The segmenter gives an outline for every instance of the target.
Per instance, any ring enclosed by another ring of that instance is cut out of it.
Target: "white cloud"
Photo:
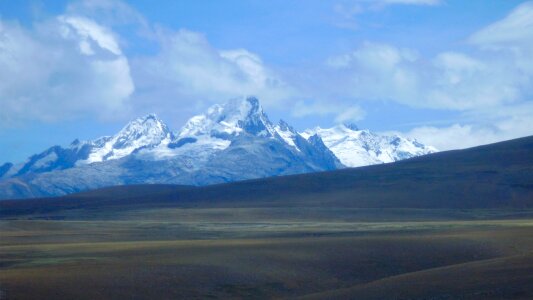
[[[461,53],[453,52],[444,52],[436,56],[435,62],[436,66],[445,70],[456,72],[474,72],[479,70],[483,70],[485,67],[483,63],[473,58]]]
[[[119,47],[110,30],[89,19],[79,19],[73,16],[64,16],[57,19],[46,20],[29,29],[24,28],[17,24],[0,21],[0,97],[0,122],[5,125],[31,120],[54,121],[85,116],[107,117],[115,114],[125,106],[134,88],[129,72],[129,64],[127,58],[122,55]]]
[[[336,68],[347,68],[354,65],[357,67],[379,71],[387,71],[396,67],[403,61],[411,62],[417,60],[417,53],[408,49],[399,49],[388,45],[375,43],[365,42],[362,46],[351,53],[329,58],[326,63],[330,66]]]
[[[323,116],[327,116],[329,115],[334,116],[334,121],[337,123],[348,123],[360,121],[364,119],[366,115],[366,110],[355,104],[343,103],[338,101],[334,102],[330,101],[326,102],[316,100],[311,102],[307,101],[299,101],[295,103],[292,109],[292,116],[299,118],[318,115]]]
[[[533,48],[533,0],[520,5],[500,21],[493,23],[473,34],[468,40],[467,48],[462,51],[444,51],[432,57],[425,57],[412,50],[399,48],[391,45],[366,42],[351,52],[329,58],[326,62],[327,70],[322,80],[329,83],[321,86],[336,86],[330,93],[360,101],[383,100],[393,101],[417,108],[425,108],[458,111],[464,121],[445,127],[424,126],[413,129],[405,134],[442,150],[462,148],[505,140],[533,134],[533,61],[531,55]]]
[[[158,32],[160,51],[156,55],[139,58],[134,61],[135,70],[134,75],[140,87],[141,93],[136,101],[155,104],[154,101],[172,111],[182,110],[185,103],[201,100],[207,102],[219,102],[227,99],[244,95],[255,95],[261,98],[263,103],[267,105],[280,105],[293,91],[271,70],[267,68],[259,56],[244,49],[226,50],[220,50],[213,47],[203,35],[192,31],[182,29],[176,32],[162,30]]]
[[[351,53],[330,58],[325,62],[328,66],[339,71],[336,78],[330,78],[338,84],[333,85],[337,88],[343,89],[345,93],[357,99],[368,100],[382,100],[386,99],[404,102],[416,100],[418,87],[420,78],[419,79],[415,64],[418,58],[416,52],[406,49],[400,49],[389,45],[366,42],[362,46]]]
[[[444,52],[430,59],[420,57],[416,51],[399,48],[389,45],[366,42],[351,53],[330,57],[325,64],[339,76],[347,79],[334,78],[337,89],[343,89],[347,94],[360,100],[389,100],[416,107],[465,111],[489,106],[494,107],[528,100],[533,93],[533,63],[525,56],[512,53],[475,52],[477,57],[458,52]]]
[[[529,1],[519,6],[503,19],[473,34],[462,51],[450,50],[426,58],[416,50],[381,43],[365,42],[352,51],[328,58],[325,65],[314,69],[297,69],[282,74],[265,63],[258,54],[245,49],[216,49],[203,34],[186,30],[153,29],[143,16],[121,1],[111,0],[82,0],[69,5],[64,15],[37,23],[31,28],[0,20],[0,125],[27,120],[53,121],[67,118],[116,116],[131,109],[137,114],[155,111],[171,115],[179,122],[209,104],[242,95],[253,94],[260,97],[265,106],[287,107],[294,117],[327,116],[337,122],[360,121],[367,113],[358,105],[364,101],[395,101],[409,106],[458,111],[465,121],[443,128],[428,126],[412,129],[408,134],[440,149],[460,148],[532,134],[533,61],[531,55],[533,48],[533,2]],[[392,5],[438,5],[444,1],[426,0],[344,1],[335,7],[340,22],[352,27],[355,15],[371,10],[378,11]],[[156,53],[142,57],[127,58],[122,48],[128,43],[112,30],[114,25],[133,24],[144,32],[134,32],[157,47]],[[289,102],[292,98],[305,98],[315,101]]]
[[[335,122],[338,123],[355,122],[360,121],[364,119],[366,115],[366,113],[363,109],[358,106],[353,106],[347,108],[336,116],[335,118]]]
[[[59,16],[57,20],[66,25],[62,29],[62,33],[65,38],[69,38],[74,35],[78,35],[75,38],[79,40],[80,48],[84,54],[92,55],[94,52],[90,44],[91,41],[96,43],[101,48],[107,50],[116,55],[122,55],[121,50],[113,34],[106,28],[97,24],[97,23],[84,17],[74,16]],[[76,32],[72,34],[72,30]]]
[[[324,116],[327,115],[334,115],[338,114],[343,110],[337,105],[329,103],[324,103],[316,100],[311,102],[309,101],[297,101],[294,105],[291,112],[292,116],[299,118],[316,115]]]
[[[478,110],[492,107],[495,111],[506,105],[532,101],[533,91],[533,62],[530,57],[533,50],[533,2],[529,1],[519,6],[503,19],[488,26],[475,33],[470,37],[469,42],[476,47],[473,52],[478,58],[455,52],[440,53],[434,60],[436,84],[429,92],[429,102],[441,103],[444,108],[470,110]]]
[[[324,81],[335,82],[336,90],[344,90],[345,96],[350,96],[360,100],[389,100],[416,107],[465,111],[489,107],[496,109],[503,105],[513,104],[532,100],[533,92],[533,61],[531,55],[533,48],[533,1],[528,1],[515,9],[503,19],[475,33],[470,37],[469,42],[473,47],[468,52],[446,51],[429,58],[420,56],[416,50],[400,48],[385,44],[366,42],[351,52],[331,57],[325,62],[330,69]],[[392,4],[439,4],[441,1],[422,1],[384,0],[378,2]],[[356,1],[355,3],[368,3],[365,1]]]
[[[509,119],[500,123],[493,127],[488,127],[475,124],[464,124],[466,125],[457,124],[447,127],[434,127],[428,126],[415,128],[404,135],[414,138],[425,144],[434,146],[441,151],[447,150],[467,148],[521,137],[530,135],[533,133],[524,126],[533,126],[533,122],[526,120],[515,120]]]
[[[264,88],[268,81],[268,72],[265,68],[262,61],[259,56],[248,51],[244,49],[238,49],[236,50],[219,51],[220,56],[225,59],[235,64],[239,67],[241,71],[245,73],[250,79],[253,82],[259,87]]]
[[[500,107],[496,110],[481,109],[477,111],[472,111],[465,113],[464,117],[466,121],[464,124],[457,123],[447,127],[423,126],[417,127],[405,133],[405,135],[414,138],[426,144],[435,146],[440,150],[444,150],[459,149],[497,142],[521,137],[533,135],[533,102],[526,102],[519,104]]]
[[[440,151],[466,148],[488,143],[497,142],[499,139],[494,131],[483,128],[478,128],[471,125],[465,125],[455,124],[451,126],[440,128],[429,126],[418,127],[405,134],[408,136],[414,138],[423,143],[435,147]]]
[[[147,30],[150,26],[144,16],[124,2],[119,0],[78,0],[68,4],[66,10],[66,14],[73,15],[84,16],[91,19],[98,19],[100,23],[104,24],[107,26],[116,25],[135,24],[140,25],[143,30]]]
[[[507,16],[503,19],[490,25],[471,36],[469,40],[471,43],[489,49],[513,48],[516,49],[526,46],[528,48],[533,47],[533,1],[529,1],[520,5],[516,8]]]
[[[65,14],[36,22],[33,27],[24,27],[14,23],[0,22],[0,77],[7,79],[0,81],[0,103],[3,107],[0,113],[0,125],[28,120],[55,121],[85,117],[125,117],[154,111],[172,116],[179,121],[212,103],[239,96],[252,94],[260,97],[265,106],[282,106],[284,101],[295,92],[276,72],[267,66],[258,55],[245,49],[216,49],[202,34],[184,29],[174,31],[151,25],[136,11],[122,1],[114,0],[82,0],[68,4]],[[157,52],[151,55],[128,58],[121,47],[129,42],[111,30],[116,26],[123,30],[123,25],[134,25],[134,38],[149,43]]]

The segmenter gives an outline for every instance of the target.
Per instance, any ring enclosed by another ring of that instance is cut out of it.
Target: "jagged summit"
[[[344,126],[344,127],[353,131],[358,131],[359,129],[357,125],[353,123],[343,123],[342,126]]]
[[[283,131],[287,131],[295,133],[297,132],[294,128],[285,121],[282,119],[280,119],[277,126]]]
[[[210,107],[207,111],[207,113],[193,117],[183,126],[179,133],[180,137],[208,135],[221,138],[227,139],[231,136],[236,136],[243,132],[254,135],[261,136],[272,136],[273,132],[273,128],[272,124],[263,110],[257,98],[253,97],[247,97],[245,98],[233,99],[222,105],[217,104]]]
[[[153,113],[136,119],[127,124],[117,135],[123,137],[127,140],[130,141],[138,139],[142,136],[150,138],[162,138],[167,137],[170,133],[168,127],[163,121],[158,118],[156,114]]]
[[[70,147],[78,147],[82,142],[78,139],[77,138],[71,142]]]
[[[394,161],[435,151],[415,141],[395,136],[384,136],[365,130],[359,130],[354,124],[343,124],[327,129],[317,128],[300,133],[282,119],[275,126],[269,119],[256,97],[243,97],[231,100],[224,104],[211,106],[205,113],[190,118],[178,132],[174,133],[154,113],[132,120],[117,133],[90,141],[75,140],[68,147],[54,146],[29,158],[26,162],[15,165],[8,163],[0,166],[0,186],[5,186],[4,190],[0,189],[0,198],[13,197],[52,196],[111,185],[145,183],[168,183],[201,185],[264,177],[330,170],[351,166],[360,166]]]
[[[325,129],[318,127],[314,129],[304,131],[302,135],[308,139],[315,134],[321,137],[324,143],[339,159],[345,165],[351,167],[356,167],[384,163],[388,163],[421,155],[432,153],[437,151],[435,148],[421,144],[415,140],[406,138],[396,135],[381,135],[370,131],[366,129],[362,130],[351,124],[342,124],[334,127]]]
[[[173,137],[172,133],[164,122],[158,118],[156,114],[152,113],[134,120],[130,122],[115,135],[110,137],[103,137],[90,143],[92,147],[90,153],[86,159],[79,162],[79,164],[85,164],[121,158],[128,155],[141,148],[152,148],[157,146],[164,141],[170,141]]]

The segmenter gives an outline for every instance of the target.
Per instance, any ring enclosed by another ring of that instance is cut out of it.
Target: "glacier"
[[[391,162],[434,152],[435,148],[395,135],[381,135],[349,125],[340,125],[328,129],[316,128],[299,132],[282,119],[276,124],[272,123],[256,97],[244,97],[231,100],[222,105],[214,105],[203,114],[191,117],[179,131],[174,132],[154,114],[135,119],[113,136],[106,136],[90,141],[74,141],[66,147],[54,146],[18,164],[6,163],[0,166],[0,199],[54,196],[114,185],[157,183],[204,185],[265,177],[305,173]]]
[[[438,152],[435,147],[423,145],[415,140],[402,137],[398,135],[382,135],[366,130],[361,130],[352,124],[341,124],[332,128],[324,129],[317,127],[313,129],[308,129],[301,133],[303,137],[308,137],[316,134],[322,139],[324,143],[346,167],[357,167],[383,163],[388,163],[413,157]]]

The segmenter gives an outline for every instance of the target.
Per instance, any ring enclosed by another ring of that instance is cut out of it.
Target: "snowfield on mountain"
[[[356,167],[384,163],[388,163],[417,156],[433,153],[438,151],[433,147],[424,145],[415,140],[409,139],[396,135],[382,135],[366,130],[359,130],[354,124],[343,124],[332,128],[324,129],[318,127],[314,129],[304,131],[301,136],[308,137],[316,134],[322,139],[324,143],[346,167]]]
[[[92,141],[75,141],[67,147],[55,146],[31,157],[25,162],[18,164],[6,163],[0,167],[0,198],[23,198],[60,195],[107,186],[146,183],[166,183],[196,185],[204,185],[256,178],[330,170],[391,162],[434,152],[436,149],[399,136],[384,136],[365,130],[358,130],[354,125],[341,125],[328,129],[317,128],[299,133],[291,126],[282,120],[275,126],[264,112],[257,98],[248,97],[229,101],[223,105],[214,105],[204,114],[192,117],[178,132],[173,132],[154,114],[133,120],[115,135],[102,137]]]

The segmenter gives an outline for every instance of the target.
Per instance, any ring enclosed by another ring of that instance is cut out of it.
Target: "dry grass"
[[[457,278],[477,276],[478,281],[463,281],[468,295],[530,295],[531,289],[521,280],[511,278],[506,290],[494,290],[499,277],[484,277],[479,274],[506,267],[508,272],[527,275],[532,258],[533,244],[533,220],[494,220],[402,222],[304,222],[297,220],[269,223],[249,223],[237,218],[230,222],[221,222],[216,218],[205,218],[200,221],[188,220],[182,222],[134,220],[110,221],[21,221],[13,220],[0,222],[0,289],[5,299],[113,299],[122,298],[139,299],[272,298],[314,295],[320,298],[333,295],[391,298],[395,295],[409,295],[413,284],[419,286],[412,298],[452,294],[458,291]],[[438,289],[429,288],[438,280]]]

